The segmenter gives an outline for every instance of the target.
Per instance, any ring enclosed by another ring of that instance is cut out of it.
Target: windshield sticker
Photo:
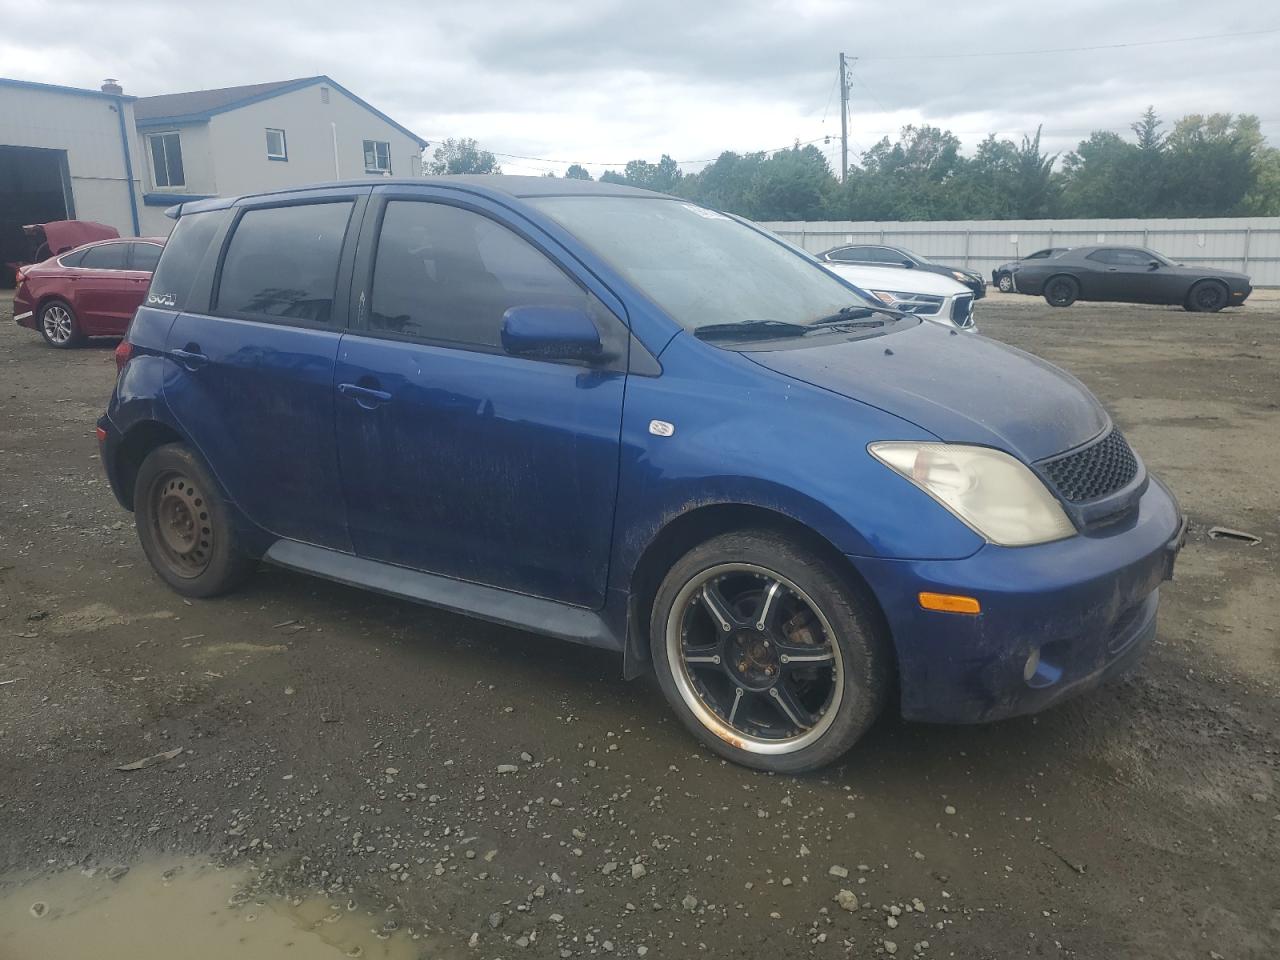
[[[711,210],[688,203],[682,203],[681,206],[689,210],[695,214],[705,219],[724,220],[729,220],[730,218],[715,211]]]

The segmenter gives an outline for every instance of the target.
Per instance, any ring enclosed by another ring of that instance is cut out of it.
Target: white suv
[[[974,331],[973,294],[968,287],[948,277],[925,271],[823,261],[822,265],[889,306],[934,322],[968,331]]]

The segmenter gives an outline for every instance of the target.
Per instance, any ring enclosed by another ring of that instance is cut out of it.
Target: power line
[[[1280,27],[1257,30],[1176,38],[1071,47],[1030,49],[1024,50],[1004,50],[952,53],[922,53],[887,56],[865,56],[858,58],[867,61],[899,61],[998,57],[1107,50],[1241,37],[1251,37],[1280,32]]]

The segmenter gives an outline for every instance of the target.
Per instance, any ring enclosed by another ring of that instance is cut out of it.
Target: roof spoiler
[[[168,218],[176,221],[180,218],[183,206],[181,203],[173,206],[169,207],[164,210],[164,215]]]

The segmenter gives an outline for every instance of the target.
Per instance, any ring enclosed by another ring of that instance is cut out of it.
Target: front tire
[[[1079,283],[1072,277],[1064,275],[1059,275],[1049,278],[1044,287],[1044,298],[1049,305],[1056,307],[1069,307],[1077,300],[1080,292]]]
[[[75,311],[67,301],[54,299],[48,301],[40,307],[38,319],[38,328],[46,343],[57,349],[68,349],[79,345],[84,339]]]
[[[998,280],[998,288],[1001,292],[1008,293],[1013,292],[1013,282],[1011,274],[1005,273],[1000,273]]]
[[[1193,285],[1190,291],[1185,305],[1187,309],[1193,312],[1217,312],[1225,307],[1229,298],[1229,293],[1227,289],[1221,282],[1214,280],[1202,280]]]
[[[253,561],[242,551],[229,506],[209,472],[191,450],[178,442],[159,446],[147,456],[138,470],[134,495],[135,522],[140,542],[156,573],[177,592],[185,596],[204,598],[227,592],[240,583],[252,569]]]
[[[890,645],[869,596],[847,583],[827,561],[777,533],[746,531],[721,535],[697,546],[674,564],[656,594],[650,622],[650,642],[656,676],[667,699],[685,726],[715,753],[745,766],[777,773],[802,773],[827,765],[845,754],[873,723],[888,696],[892,666]]]

